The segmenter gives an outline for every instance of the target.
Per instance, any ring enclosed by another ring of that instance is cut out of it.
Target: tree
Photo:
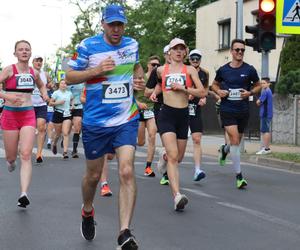
[[[293,35],[287,39],[285,46],[281,52],[280,67],[281,67],[280,76],[279,80],[275,87],[275,91],[281,94],[300,94],[300,39],[300,35]]]

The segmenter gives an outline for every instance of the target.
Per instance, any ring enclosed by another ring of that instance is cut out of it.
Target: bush
[[[287,94],[299,95],[300,93],[300,69],[297,69],[299,70],[290,71],[286,74],[282,76],[281,75],[279,82],[277,83],[275,87],[275,91],[280,94],[286,95]]]

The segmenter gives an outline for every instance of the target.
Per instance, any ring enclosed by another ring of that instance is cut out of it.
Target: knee
[[[119,174],[121,182],[127,182],[132,179],[132,178],[134,174],[133,166],[129,164],[125,164],[121,166],[120,166],[119,170]]]
[[[148,134],[149,138],[149,142],[153,143],[154,145],[156,137],[156,133],[150,133]]]
[[[199,146],[201,143],[201,138],[199,137],[195,137],[194,139],[193,137],[193,142],[194,144]]]
[[[168,163],[169,162],[172,164],[176,164],[180,161],[179,160],[178,154],[170,153],[172,154],[167,154]]]
[[[100,175],[98,172],[88,172],[90,173],[86,173],[85,178],[89,183],[93,185],[97,185],[99,181],[101,176]]]
[[[21,151],[20,154],[20,159],[23,161],[27,161],[31,160],[32,152],[30,151]]]

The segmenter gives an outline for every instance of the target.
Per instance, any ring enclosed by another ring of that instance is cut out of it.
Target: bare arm
[[[81,71],[71,70],[73,69],[68,69],[66,73],[66,78],[67,84],[78,84],[92,79],[98,77],[105,75],[106,72],[114,70],[115,66],[115,64],[114,60],[110,57],[108,57],[97,65],[97,66],[93,68],[89,68]]]
[[[142,66],[139,64],[135,64],[133,78],[133,86],[134,90],[144,90],[145,88],[144,72]]]
[[[222,90],[221,91],[220,84],[218,81],[214,80],[211,87],[212,91],[213,91],[219,96],[222,98],[226,97],[229,93],[227,90]]]
[[[46,86],[45,86],[40,77],[40,75],[38,71],[36,70],[34,70],[35,74],[35,78],[36,84],[39,90],[44,101],[48,101],[49,99],[47,92]]]

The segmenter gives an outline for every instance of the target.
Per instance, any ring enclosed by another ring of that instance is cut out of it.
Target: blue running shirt
[[[219,82],[222,90],[229,90],[229,95],[221,100],[220,110],[224,112],[243,113],[249,111],[249,102],[248,98],[244,99],[241,99],[240,94],[240,89],[244,89],[250,91],[251,86],[255,83],[259,81],[259,78],[257,72],[254,67],[244,62],[239,68],[234,68],[230,66],[230,63],[228,63],[219,68],[216,73],[215,81]]]
[[[117,126],[139,118],[138,110],[133,95],[133,72],[135,64],[139,63],[138,45],[137,41],[129,37],[122,37],[120,45],[113,46],[105,42],[103,32],[102,34],[87,38],[81,42],[77,49],[77,53],[73,57],[68,63],[71,68],[78,71],[95,67],[110,56],[115,62],[116,66],[114,70],[106,73],[106,74],[90,80],[86,82],[86,103],[84,106],[84,111],[83,124],[88,125],[96,125],[102,127],[106,127]]]

